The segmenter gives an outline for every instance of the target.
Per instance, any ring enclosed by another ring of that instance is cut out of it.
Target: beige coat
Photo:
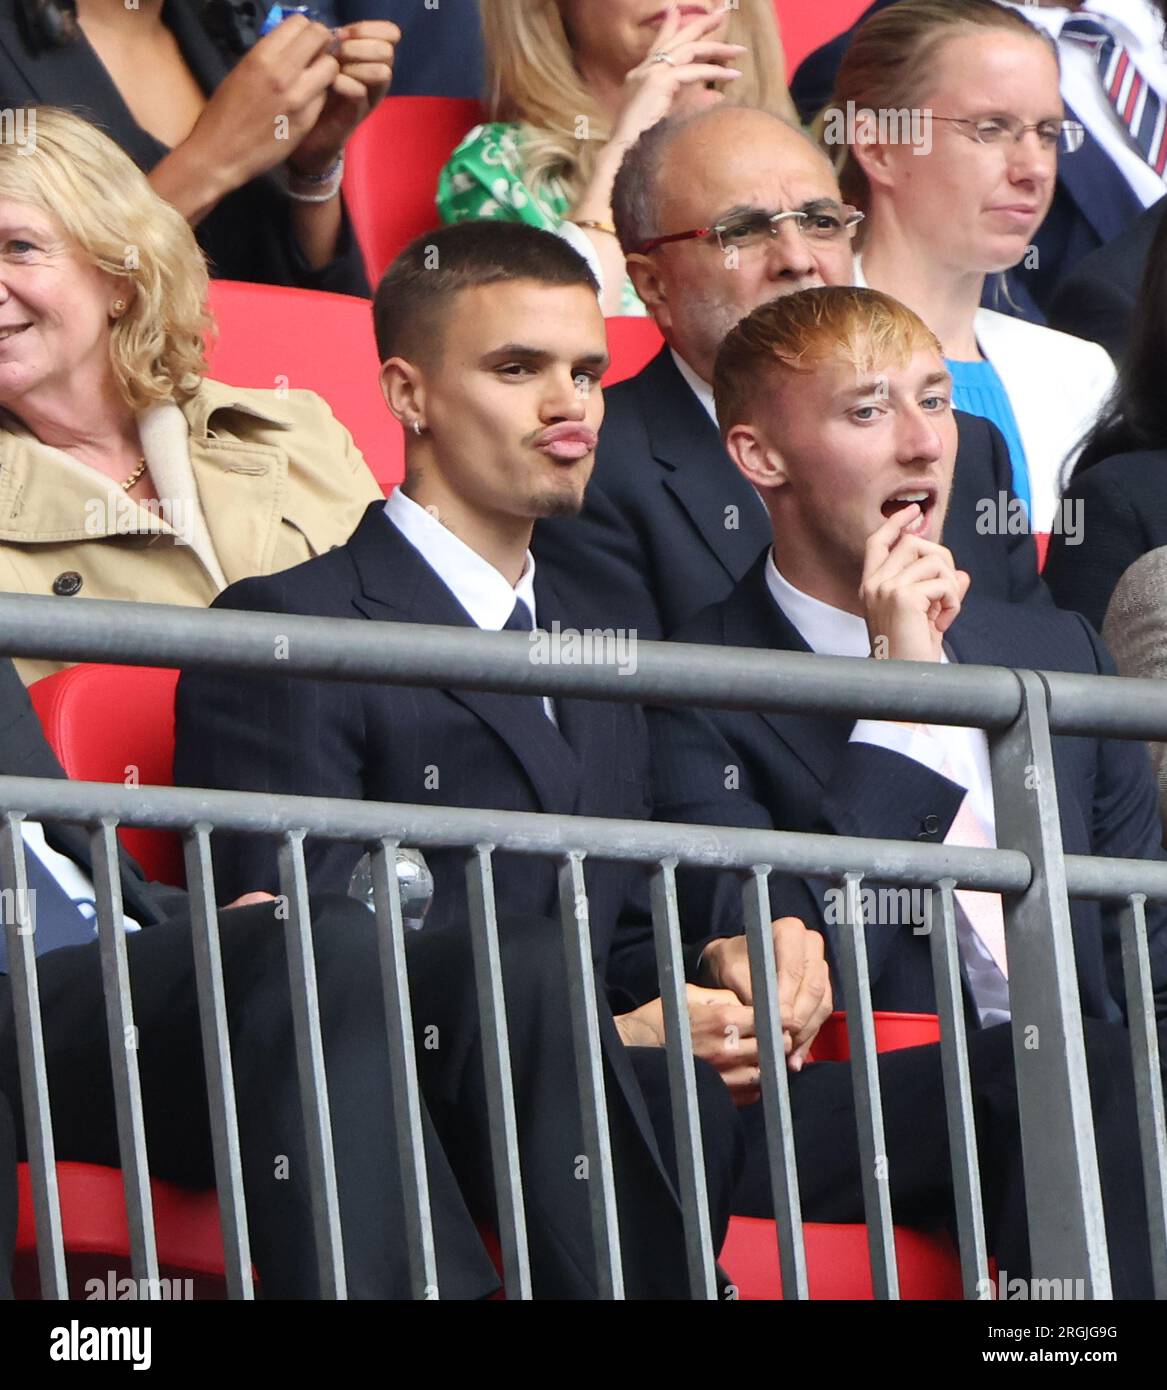
[[[10,416],[0,426],[0,591],[60,596],[62,603],[94,598],[205,606],[231,581],[286,569],[348,540],[369,502],[383,495],[352,439],[319,396],[299,389],[286,395],[206,381],[185,406],[156,405],[139,416],[139,431],[159,502],[138,505],[116,483],[61,451],[41,444]],[[26,684],[60,667],[61,663],[23,659],[16,663]]]
[[[1167,680],[1167,547],[1161,547],[1144,554],[1125,571],[1110,600],[1102,628],[1102,636],[1110,650],[1121,675]],[[1161,818],[1164,823],[1164,843],[1167,844],[1167,742],[1151,742],[1149,746],[1159,788]]]

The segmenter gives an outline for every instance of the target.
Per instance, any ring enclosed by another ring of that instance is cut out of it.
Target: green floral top
[[[443,222],[447,224],[489,217],[522,222],[546,230],[556,231],[568,210],[571,201],[559,180],[549,180],[537,192],[524,182],[520,150],[522,136],[519,124],[495,122],[476,126],[461,141],[439,175],[436,203]],[[621,315],[645,316],[646,310],[627,276],[621,291]]]

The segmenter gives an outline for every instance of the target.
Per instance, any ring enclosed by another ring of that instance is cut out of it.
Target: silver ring
[[[671,66],[676,66],[675,61],[667,51],[659,50],[652,53],[649,58],[649,62],[666,62]]]

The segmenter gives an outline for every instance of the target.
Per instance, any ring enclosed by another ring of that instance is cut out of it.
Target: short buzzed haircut
[[[807,373],[826,360],[843,360],[864,373],[887,367],[903,367],[918,350],[932,351],[943,358],[942,346],[932,331],[911,309],[881,291],[851,286],[819,286],[780,297],[757,307],[728,333],[716,356],[713,379],[716,413],[723,436],[732,426],[747,422],[778,371],[794,375]]]
[[[446,227],[418,236],[394,260],[378,285],[373,307],[375,337],[380,361],[399,356],[411,360],[440,352],[447,320],[457,294],[470,288],[502,282],[528,280],[551,286],[582,286],[599,295],[598,284],[586,260],[559,236],[522,224],[479,219]]]

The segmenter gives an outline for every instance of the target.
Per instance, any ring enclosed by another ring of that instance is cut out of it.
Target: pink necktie
[[[1008,978],[1003,910],[1000,893],[957,888],[953,895],[977,936],[988,951],[1004,977]],[[945,840],[946,844],[983,848],[996,848],[981,818],[972,807],[970,794],[966,793]],[[942,775],[958,783],[962,781],[947,756],[940,770]]]

